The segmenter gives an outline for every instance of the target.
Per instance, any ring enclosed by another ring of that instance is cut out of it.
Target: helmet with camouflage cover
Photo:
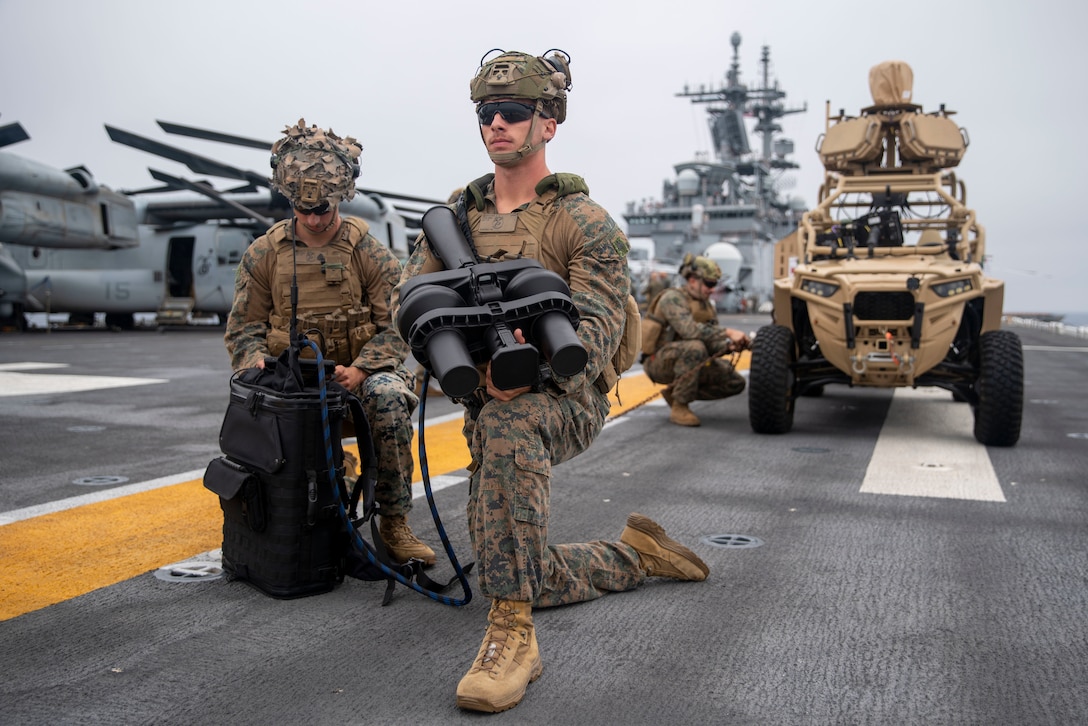
[[[709,258],[700,256],[695,256],[689,253],[685,256],[679,269],[679,274],[685,278],[689,278],[693,276],[697,277],[708,283],[717,283],[721,278],[722,274],[720,266],[713,260]]]
[[[566,119],[566,93],[571,87],[570,58],[566,51],[551,49],[541,57],[522,52],[493,49],[484,55],[477,73],[470,82],[470,99],[479,106],[492,99],[523,99],[536,105],[525,146],[514,152],[490,154],[492,159],[497,165],[512,163],[542,148],[543,142],[533,146],[530,141],[539,116],[555,120],[558,125]],[[483,60],[496,50],[501,54],[489,60]]]
[[[362,148],[353,137],[338,137],[331,129],[326,131],[313,125],[307,127],[304,120],[300,118],[297,124],[284,129],[285,136],[273,144],[271,162],[273,173],[271,181],[273,187],[287,198],[294,207],[311,208],[327,203],[334,207],[341,202],[352,199],[355,193],[354,181],[359,173],[358,159]]]
[[[470,84],[471,100],[478,104],[488,99],[501,98],[520,98],[539,102],[538,110],[562,124],[566,116],[566,93],[571,87],[570,58],[566,51],[551,48],[549,57],[536,56],[516,51],[505,52],[495,48],[483,57],[497,50],[502,54],[488,61],[482,61],[478,71]]]

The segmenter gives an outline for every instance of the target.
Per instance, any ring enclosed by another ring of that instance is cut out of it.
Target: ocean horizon
[[[1062,322],[1067,325],[1074,326],[1088,326],[1088,312],[1082,312],[1074,312],[1058,313],[1063,315]]]
[[[1088,311],[1066,312],[1057,311],[1053,312],[1047,311],[1047,313],[1061,318],[1060,322],[1066,325],[1077,327],[1081,327],[1088,326]],[[1021,313],[1026,316],[1036,315],[1040,314],[1021,310],[1010,310],[1006,307],[1003,314],[1014,317]]]

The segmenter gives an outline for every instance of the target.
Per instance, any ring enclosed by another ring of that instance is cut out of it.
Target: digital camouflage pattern
[[[551,467],[584,451],[600,432],[608,413],[607,399],[589,385],[572,394],[557,395],[553,392],[525,393],[508,403],[490,399],[481,405],[482,392],[475,400],[464,401],[466,408],[464,433],[472,455],[467,513],[469,530],[475,550],[480,588],[485,597],[533,603],[537,608],[591,600],[609,592],[630,590],[640,585],[646,576],[639,566],[639,554],[626,544],[601,541],[579,544],[548,545]]]
[[[284,129],[285,136],[272,145],[273,187],[296,206],[311,208],[327,201],[331,206],[352,199],[355,193],[354,181],[359,172],[358,161],[362,148],[353,137],[341,138],[331,130],[323,130],[314,125],[306,126],[305,120],[300,118],[297,124]]]
[[[411,415],[419,401],[414,392],[415,377],[403,364],[410,350],[392,327],[389,294],[400,279],[401,265],[393,253],[367,232],[365,223],[349,224],[347,217],[341,227],[341,241],[350,241],[353,250],[351,270],[360,277],[362,295],[356,304],[369,307],[376,333],[362,348],[352,365],[369,373],[360,390],[352,391],[360,396],[370,424],[373,442],[378,457],[376,496],[383,514],[389,517],[408,513],[412,504],[410,487],[414,472],[411,445],[413,433]],[[278,247],[293,244],[286,230],[293,220],[283,220],[256,240],[245,252],[237,270],[233,305],[226,324],[225,341],[234,371],[252,367],[269,354],[267,341],[274,313],[277,275],[276,264]],[[308,292],[300,286],[298,299],[305,300]]]
[[[584,451],[601,431],[609,410],[608,398],[595,383],[609,365],[619,342],[625,318],[625,304],[630,286],[627,239],[608,213],[581,191],[559,196],[546,206],[548,236],[540,240],[526,240],[523,250],[569,282],[572,300],[582,316],[576,333],[590,356],[584,371],[568,378],[554,378],[539,391],[522,394],[509,403],[489,398],[483,388],[461,401],[465,407],[464,434],[471,453],[468,522],[475,551],[481,592],[488,598],[533,602],[534,606],[560,605],[594,598],[605,592],[635,588],[645,577],[634,549],[623,543],[596,542],[556,546],[547,544],[551,467]],[[422,234],[401,278],[401,284],[416,275],[442,269]],[[476,238],[482,214],[496,215],[493,183],[486,186],[480,210],[470,204],[467,218]],[[558,182],[551,177],[536,188],[543,195]]]
[[[732,343],[719,323],[712,301],[695,299],[685,288],[672,288],[662,293],[657,303],[655,314],[667,324],[661,335],[662,343],[653,355],[643,361],[644,372],[656,383],[672,385],[672,401],[679,404],[686,404],[696,400],[714,400],[739,394],[744,390],[746,382],[728,360],[718,357],[732,349]]]
[[[381,516],[385,518],[408,515],[412,508],[411,485],[414,473],[414,462],[411,450],[414,432],[411,418],[419,399],[414,392],[414,379],[407,383],[404,376],[412,376],[408,372],[381,371],[369,374],[358,390],[353,391],[362,400],[377,458],[375,496]]]

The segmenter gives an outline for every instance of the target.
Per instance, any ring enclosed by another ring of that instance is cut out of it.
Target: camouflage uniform
[[[614,380],[610,361],[619,344],[630,283],[627,239],[606,211],[580,190],[562,194],[544,206],[547,218],[545,238],[526,242],[521,249],[505,250],[510,255],[526,254],[566,279],[581,317],[577,333],[590,357],[584,371],[569,378],[554,377],[537,391],[521,394],[509,403],[490,398],[482,387],[460,401],[465,407],[464,434],[471,453],[468,522],[476,555],[480,590],[485,597],[551,606],[593,599],[607,592],[634,589],[646,579],[636,550],[625,542],[548,545],[551,468],[585,450],[601,431],[610,407],[606,394]],[[479,255],[486,256],[486,234],[480,231],[480,214],[497,214],[492,183],[481,188],[480,209],[470,202],[468,217]],[[416,275],[442,269],[422,234],[402,276],[401,284]],[[585,183],[572,175],[549,176],[536,187],[539,196],[574,179],[583,191]],[[516,210],[514,215],[524,215],[537,200]]]
[[[719,323],[712,301],[696,299],[685,287],[670,289],[661,294],[656,307],[656,316],[666,321],[667,327],[662,333],[664,343],[650,356],[643,360],[643,370],[655,383],[672,385],[671,400],[684,405],[695,400],[721,399],[741,393],[745,387],[745,378],[737,373],[730,362],[718,356],[730,350],[732,343]]]
[[[669,287],[669,276],[662,272],[651,272],[649,278],[645,286],[644,295],[644,299],[647,305],[660,293]]]
[[[358,307],[368,307],[375,334],[364,344],[351,365],[368,373],[360,389],[354,391],[361,399],[371,427],[373,443],[378,457],[376,496],[383,517],[406,515],[412,507],[411,486],[414,470],[411,448],[413,433],[411,415],[419,400],[414,392],[414,375],[403,365],[410,350],[391,325],[389,294],[400,278],[401,266],[396,257],[366,230],[364,221],[343,217],[337,242],[349,245],[352,250],[351,269],[357,276],[362,291],[361,300],[350,301]],[[288,231],[292,223],[290,219],[278,223],[251,245],[244,254],[237,271],[233,306],[226,325],[225,342],[235,370],[252,367],[271,353],[268,339],[275,319],[285,323],[277,311],[276,297],[283,294],[281,282],[277,282],[277,258],[282,246],[292,244]],[[307,297],[307,289],[299,289],[299,304],[302,309]],[[301,244],[294,253],[300,256],[307,254],[308,248]],[[325,247],[308,252],[319,254]]]

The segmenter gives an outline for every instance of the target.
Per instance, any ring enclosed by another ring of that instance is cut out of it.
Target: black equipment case
[[[220,448],[225,455],[210,462],[203,483],[219,496],[224,517],[222,555],[223,568],[229,576],[246,581],[272,597],[293,598],[331,591],[344,577],[350,536],[340,511],[340,497],[348,501],[344,478],[341,426],[351,405],[361,447],[369,442],[368,427],[357,398],[335,383],[326,384],[322,403],[322,388],[312,380],[317,372],[314,361],[300,361],[288,350],[276,361],[269,360],[265,369],[251,369],[235,375],[230,381],[230,400],[220,433]],[[364,506],[373,502],[373,477],[360,476]],[[326,447],[332,447],[333,477],[329,472]],[[328,444],[323,412],[327,410]]]

